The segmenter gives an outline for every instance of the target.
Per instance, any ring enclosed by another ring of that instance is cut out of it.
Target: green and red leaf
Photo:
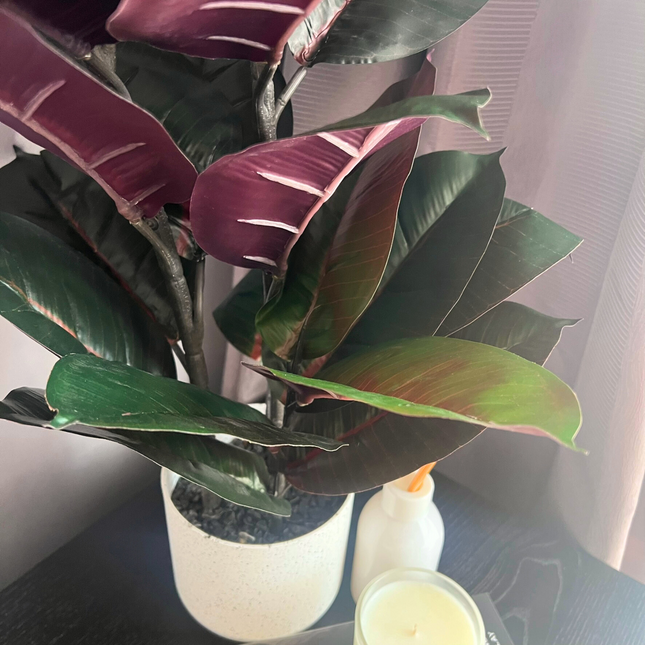
[[[289,461],[285,472],[291,484],[309,492],[323,494],[343,494],[370,489],[403,476],[425,464],[445,458],[483,432],[484,427],[461,422],[430,418],[424,419],[395,415],[376,408],[353,402],[336,402],[319,400],[292,415],[289,425],[291,430],[335,438],[348,444],[342,451],[330,453],[317,450],[307,451],[289,450]],[[502,303],[457,334],[464,334],[464,338],[499,347],[542,365],[559,340],[563,328],[577,321],[552,318],[516,303]]]
[[[29,220],[57,237],[92,261],[111,275],[161,324],[168,338],[177,338],[177,329],[164,278],[151,245],[119,214],[113,201],[94,180],[45,150],[39,155],[29,155],[17,150],[17,159],[0,169],[0,211]]]
[[[174,375],[174,363],[170,347],[161,329],[116,282],[98,267],[59,239],[26,220],[0,212],[0,314],[38,342],[57,355],[92,353],[110,360],[121,361],[152,373]]]
[[[397,341],[359,352],[321,371],[319,378],[314,379],[265,367],[249,366],[254,370],[282,381],[297,391],[299,403],[305,405],[319,398],[327,398],[361,402],[384,411],[410,417],[447,419],[530,434],[545,434],[565,445],[575,447],[574,438],[581,424],[580,408],[576,396],[566,384],[544,368],[496,347],[452,338],[430,337]]]

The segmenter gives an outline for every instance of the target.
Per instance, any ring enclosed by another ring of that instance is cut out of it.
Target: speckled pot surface
[[[184,518],[172,502],[171,495],[178,478],[174,473],[162,468],[161,481],[176,588],[185,607],[198,622],[214,633],[233,640],[249,641],[283,637],[307,629],[324,615],[338,594],[342,579],[354,498],[351,494],[331,519],[319,528],[301,537],[281,543],[259,545],[234,543],[210,536]]]

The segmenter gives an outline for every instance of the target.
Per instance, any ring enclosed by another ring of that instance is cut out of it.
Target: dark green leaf
[[[233,289],[222,303],[217,307],[213,313],[216,323],[227,340],[240,352],[255,359],[259,359],[262,348],[262,341],[256,330],[255,318],[264,301],[263,284],[263,275],[261,270],[251,270]]]
[[[523,305],[512,302],[503,302],[454,334],[453,337],[483,343],[504,349],[540,365],[544,364],[559,341],[564,327],[574,325],[579,321],[572,319],[561,319],[548,316]]]
[[[291,429],[339,439],[349,444],[337,452],[331,453],[315,450],[306,452],[294,449],[288,451],[291,460],[284,471],[288,479],[295,487],[312,493],[336,495],[368,490],[403,476],[424,465],[444,458],[473,439],[483,431],[483,427],[457,421],[448,421],[441,419],[406,417],[388,413],[359,403],[333,403],[325,401],[326,410],[315,413],[300,412],[292,415]]]
[[[545,369],[510,353],[492,346],[451,338],[429,337],[397,341],[359,352],[320,372],[320,378],[314,379],[263,367],[252,368],[268,377],[276,377],[298,391],[300,403],[307,404],[319,397],[357,401],[388,412],[413,417],[449,419],[531,434],[545,434],[565,445],[574,448],[574,439],[581,422],[580,408],[576,396],[566,384]]]
[[[156,323],[140,309],[125,291],[96,266],[55,237],[31,223],[17,217],[0,213],[0,314],[34,339],[58,355],[88,352],[112,360],[118,360],[154,373],[174,374],[174,364],[170,347]]]
[[[113,201],[94,180],[47,151],[43,151],[40,155],[30,155],[20,152],[15,160],[0,170],[0,210],[27,219],[51,233],[107,271],[149,311],[164,328],[168,337],[177,338],[175,321],[164,280],[151,245],[119,214]]]
[[[458,94],[445,96],[437,95],[431,96],[425,95],[410,97],[388,105],[372,107],[360,114],[322,127],[307,133],[303,136],[313,133],[351,130],[356,128],[371,127],[380,125],[401,119],[414,118],[425,118],[437,116],[459,124],[465,125],[488,140],[489,136],[484,127],[480,117],[479,111],[488,104],[491,99],[491,91],[486,88]]]
[[[383,282],[375,299],[348,337],[340,355],[347,355],[351,346],[374,345],[401,338],[430,336],[435,332],[460,297],[487,248],[502,205],[505,181],[499,162],[499,153],[483,156],[460,152],[437,152],[418,158],[404,189],[399,212],[398,226]]]
[[[99,265],[104,265],[82,238],[69,224],[53,202],[51,194],[60,192],[60,184],[57,178],[52,175],[44,161],[44,152],[39,155],[28,154],[15,147],[16,160],[0,168],[0,211],[26,219],[55,236]]]
[[[150,433],[122,430],[111,430],[81,426],[65,428],[65,432],[113,441],[136,451],[151,460],[235,503],[284,516],[290,515],[290,506],[287,501],[270,495],[266,492],[270,477],[265,462],[256,454],[220,442],[210,437],[164,432]],[[0,418],[27,425],[49,428],[54,414],[47,404],[42,390],[23,388],[12,391],[0,405]]]
[[[63,358],[55,366],[48,381],[46,393],[48,404],[58,413],[52,422],[52,427],[63,428],[76,423],[107,428],[147,431],[167,431],[205,435],[228,434],[262,445],[303,445],[335,450],[342,446],[338,442],[289,432],[276,427],[263,415],[249,406],[232,401],[192,385],[167,378],[153,376],[120,363],[107,361],[88,355],[76,355]]]
[[[54,416],[54,412],[50,409],[45,400],[43,391],[30,388],[20,388],[10,392],[4,400],[0,402],[0,418],[8,420],[20,424],[44,427],[49,425]]]
[[[373,63],[402,58],[431,47],[457,29],[481,9],[487,0],[371,0],[323,0],[309,16],[301,23],[289,40],[289,47],[301,64],[330,63],[344,64],[351,63]]]
[[[222,156],[236,152],[259,141],[253,103],[253,87],[252,64],[248,61],[219,60],[209,61],[160,50],[141,43],[128,42],[117,44],[117,72],[126,85],[133,101],[153,114],[164,126],[179,147],[193,163],[200,172]],[[285,124],[289,130],[288,122],[291,113],[287,111]],[[282,80],[278,74],[277,86]]]
[[[555,264],[565,258],[581,243],[582,239],[528,207],[506,199],[490,244],[480,264],[460,299],[441,326],[437,333],[441,335],[449,335],[471,322],[507,298]]]
[[[402,190],[411,168],[418,142],[419,129],[402,136],[380,150],[366,161],[349,197],[344,199],[345,190],[337,191],[328,208],[320,212],[314,226],[310,223],[294,249],[282,290],[258,313],[257,328],[270,348],[282,358],[290,358],[293,353],[306,360],[327,354],[337,347],[369,304],[379,284],[389,256],[397,220],[397,212]]]

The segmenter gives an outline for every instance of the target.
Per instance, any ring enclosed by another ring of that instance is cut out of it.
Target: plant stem
[[[292,77],[276,102],[274,119],[276,128],[283,111],[295,93],[297,89],[306,76],[308,69],[307,67],[299,67],[298,69]]]
[[[205,271],[205,256],[201,256],[197,261],[195,279],[195,287],[193,313],[193,324],[195,332],[200,340],[200,346],[203,342],[204,330],[204,321],[203,317],[204,301]]]
[[[255,105],[259,135],[262,141],[271,141],[276,139],[275,96],[273,79],[278,67],[278,63],[273,64],[265,64],[261,72],[255,87]]]
[[[193,303],[184,274],[182,264],[176,249],[165,211],[162,209],[158,215],[151,220],[140,220],[133,223],[134,227],[151,243],[167,283],[169,293],[179,332],[186,358],[186,367],[191,383],[205,389],[208,387],[208,377],[204,354],[202,349],[203,329],[200,338],[200,329],[195,327],[193,315]]]

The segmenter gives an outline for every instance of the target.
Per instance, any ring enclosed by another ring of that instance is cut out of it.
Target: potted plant
[[[46,149],[41,155],[21,154],[0,172],[0,314],[60,357],[43,392],[26,388],[12,391],[0,405],[1,418],[119,442],[160,464],[176,582],[187,609],[209,629],[238,640],[287,635],[314,623],[333,601],[340,583],[354,492],[373,488],[447,456],[489,427],[548,436],[573,449],[580,409],[573,391],[542,366],[570,320],[553,318],[507,300],[520,288],[572,252],[581,240],[535,211],[504,198],[505,182],[497,153],[483,156],[447,150],[416,157],[420,128],[427,119],[442,117],[486,135],[478,113],[491,97],[487,89],[454,96],[433,96],[434,67],[421,56],[419,72],[388,89],[370,110],[313,132],[291,137],[290,99],[310,66],[321,62],[343,64],[376,63],[422,52],[460,26],[484,4],[389,0],[375,9],[369,1],[153,2],[146,0],[76,1],[73,11],[61,11],[62,0],[46,2],[0,2],[0,119]],[[204,254],[251,270],[213,314],[221,330],[234,346],[257,361],[248,366],[270,379],[269,416],[209,391],[203,351]],[[302,66],[287,85],[280,75],[279,64],[286,45]],[[177,381],[173,352],[189,374],[191,384]],[[233,445],[216,440],[221,434],[237,438]]]

